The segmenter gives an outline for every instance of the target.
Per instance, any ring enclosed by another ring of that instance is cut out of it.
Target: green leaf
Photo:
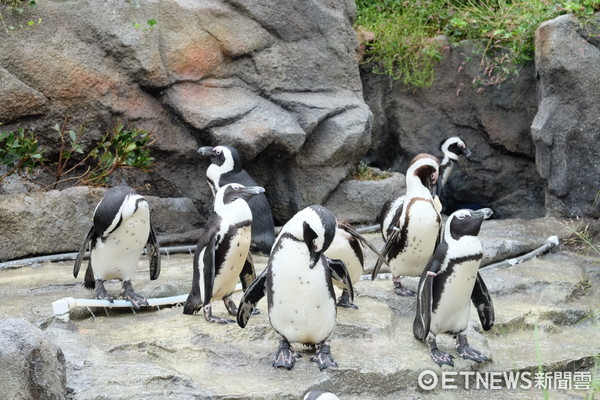
[[[72,130],[71,130],[67,133],[69,133],[70,138],[72,142],[76,142],[77,138],[77,137],[76,133]]]

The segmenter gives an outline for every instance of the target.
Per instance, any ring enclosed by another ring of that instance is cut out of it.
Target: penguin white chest
[[[451,269],[447,268],[442,270],[434,282],[434,286],[441,286],[433,290],[440,290],[441,293],[439,303],[436,308],[432,310],[431,323],[431,331],[436,334],[440,332],[452,332],[457,333],[467,328],[470,311],[470,300],[473,289],[480,264],[480,257],[458,263],[453,265]]]
[[[147,202],[143,201],[138,203],[137,210],[129,217],[122,220],[120,225],[104,239],[98,239],[91,254],[91,260],[95,278],[105,280],[113,279],[130,280],[134,274],[137,268],[137,264],[148,239],[150,232],[150,219],[149,206]]]
[[[273,328],[290,342],[310,344],[311,343],[319,343],[329,337],[335,326],[336,311],[335,300],[331,295],[329,286],[331,282],[327,282],[324,266],[320,260],[311,270],[309,266],[309,252],[304,243],[288,241],[284,244],[285,249],[272,254],[271,267],[271,289],[268,294],[269,298],[269,316]]]
[[[228,296],[234,292],[236,284],[239,280],[239,276],[246,260],[249,251],[251,236],[251,229],[249,225],[237,229],[233,235],[222,238],[218,247],[224,246],[227,240],[229,246],[222,263],[218,266],[214,266],[217,268],[213,286],[212,299],[217,300]]]
[[[438,218],[438,214],[431,201],[418,200],[411,204],[406,214],[403,222],[407,225],[405,229],[406,235],[406,241],[403,250],[399,253],[397,257],[390,261],[390,266],[394,277],[403,276],[419,276],[435,250],[435,246],[439,231],[440,224]]]

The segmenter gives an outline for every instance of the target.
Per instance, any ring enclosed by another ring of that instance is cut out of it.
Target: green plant
[[[15,12],[20,15],[24,13],[27,8],[33,9],[37,9],[37,2],[34,0],[0,0],[0,5],[5,4],[5,7],[7,14],[14,14]],[[36,23],[33,19],[25,22],[19,21],[14,25],[9,23],[8,25],[4,18],[4,14],[2,13],[0,8],[0,22],[2,22],[4,29],[7,33],[16,29],[16,25],[20,28],[27,26],[31,27],[35,25]],[[40,24],[42,22],[42,18],[37,18],[37,24]]]
[[[20,128],[16,132],[10,131],[0,132],[0,164],[5,166],[9,169],[4,174],[0,175],[0,183],[6,177],[16,172],[23,171],[29,172],[39,165],[44,161],[44,150],[40,148],[33,132]]]
[[[481,87],[499,84],[518,75],[522,65],[534,57],[534,33],[541,22],[567,12],[575,13],[582,23],[587,23],[596,11],[600,10],[600,0],[540,0],[522,1],[500,0],[417,0],[413,1],[389,0],[356,0],[357,8],[356,26],[374,32],[375,38],[368,49],[367,60],[375,62],[375,72],[384,72],[408,85],[418,87],[431,85],[435,65],[442,56],[441,41],[434,39],[440,35],[446,36],[452,45],[466,39],[481,41],[480,67],[481,73],[474,78],[473,85]]]
[[[358,165],[357,172],[354,177],[355,180],[381,180],[389,177],[392,175],[388,172],[380,171],[369,167],[366,163],[362,162]]]
[[[154,159],[150,154],[150,146],[154,141],[150,133],[144,130],[136,128],[127,128],[120,122],[115,127],[104,134],[99,141],[89,151],[85,151],[81,144],[81,140],[86,131],[82,126],[78,132],[61,127],[58,123],[53,129],[57,133],[60,143],[58,154],[55,160],[48,160],[43,157],[47,152],[40,148],[33,132],[20,129],[16,132],[9,131],[0,133],[0,164],[8,166],[9,170],[4,175],[0,176],[0,183],[6,176],[16,173],[45,188],[55,189],[67,185],[73,186],[82,184],[93,186],[101,186],[107,184],[110,177],[115,171],[125,168],[135,168],[147,171],[153,166]],[[40,180],[34,179],[28,176],[35,167],[41,167],[53,178],[51,184],[45,184]]]

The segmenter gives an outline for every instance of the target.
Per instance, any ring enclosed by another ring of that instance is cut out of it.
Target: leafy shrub
[[[375,32],[375,39],[370,45],[367,61],[376,61],[376,72],[385,73],[405,84],[417,87],[429,86],[433,80],[433,68],[442,56],[439,40],[434,40],[438,35],[446,35],[452,44],[467,39],[482,41],[484,50],[480,59],[481,73],[474,83],[480,86],[499,84],[518,74],[521,65],[534,57],[534,33],[540,23],[567,12],[573,13],[585,22],[600,8],[600,0],[539,0],[523,1],[499,0],[417,0],[413,1],[391,0],[356,0],[357,8],[356,26]]]

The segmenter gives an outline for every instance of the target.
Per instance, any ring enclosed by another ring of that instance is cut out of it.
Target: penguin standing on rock
[[[73,272],[74,278],[78,275],[84,255],[89,245],[91,253],[84,280],[84,287],[95,290],[95,298],[113,302],[114,298],[108,295],[104,286],[104,281],[112,279],[119,279],[123,281],[121,294],[125,299],[130,301],[134,309],[138,310],[143,306],[148,306],[147,300],[142,296],[134,292],[131,282],[144,247],[147,247],[147,253],[150,259],[150,280],[156,280],[160,273],[160,258],[159,247],[154,230],[150,222],[150,215],[149,206],[144,197],[138,194],[131,188],[127,186],[119,186],[108,189],[96,208],[93,215],[93,223],[81,246],[75,261]]]
[[[332,277],[343,281],[349,291],[350,299],[353,300],[352,284],[344,263],[339,260],[331,260],[323,254],[329,247],[335,235],[336,219],[332,212],[324,207],[313,205],[300,211],[284,225],[275,243],[266,267],[243,295],[238,311],[237,320],[241,328],[245,327],[253,309],[260,299],[267,294],[269,319],[273,328],[282,338],[272,366],[292,369],[299,354],[292,350],[290,343],[298,343],[317,347],[316,353],[310,360],[317,363],[320,370],[337,365],[330,353],[329,338],[335,326],[336,312],[335,294],[332,283]]]
[[[443,155],[439,170],[439,174],[440,178],[436,184],[434,201],[439,202],[439,207],[442,207],[441,203],[442,191],[444,187],[447,183],[453,169],[460,156],[463,156],[468,159],[471,157],[472,153],[470,149],[468,149],[466,143],[458,137],[450,137],[441,142],[440,149]]]
[[[184,314],[191,315],[203,306],[203,311],[205,319],[210,322],[226,323],[234,321],[212,316],[211,299],[222,299],[230,315],[237,315],[237,307],[230,297],[235,289],[237,281],[241,280],[243,288],[247,288],[255,278],[255,271],[249,251],[251,238],[252,213],[247,202],[251,198],[264,192],[263,187],[245,187],[236,183],[224,185],[215,194],[214,211],[209,217],[196,249],[193,262],[193,278],[191,291],[184,305]]]
[[[198,153],[209,158],[211,163],[206,172],[207,180],[214,196],[221,186],[223,186],[229,183],[235,183],[243,185],[247,187],[254,187],[259,186],[255,181],[243,168],[241,159],[236,149],[230,146],[219,145],[215,147],[207,146],[198,149]],[[251,198],[248,203],[253,214],[252,225],[252,246],[251,250],[256,250],[268,255],[275,240],[274,225],[271,209],[265,194],[262,193]]]
[[[483,253],[481,242],[477,237],[483,220],[492,216],[492,210],[485,208],[476,211],[463,209],[457,211],[450,215],[445,225],[443,241],[437,247],[435,253],[421,276],[418,291],[416,316],[413,325],[413,335],[419,340],[426,340],[430,348],[430,357],[440,366],[444,364],[453,366],[453,356],[438,349],[436,339],[437,333],[450,333],[456,335],[456,345],[457,353],[460,357],[481,363],[488,358],[480,352],[470,347],[464,332],[468,325],[471,299],[477,311],[484,331],[491,329],[494,323],[494,312],[492,302],[484,281],[478,271]]]
[[[386,225],[382,224],[382,235],[387,239],[381,253],[387,260],[393,276],[395,291],[399,296],[414,296],[415,292],[403,286],[400,280],[400,276],[420,276],[429,259],[433,253],[439,239],[441,220],[440,214],[433,201],[431,189],[438,179],[439,160],[430,154],[421,154],[412,159],[406,174],[406,193],[403,198],[392,202],[392,206],[385,206],[380,216],[380,221],[386,221]],[[372,279],[375,279],[383,261],[379,258],[373,270]]]

